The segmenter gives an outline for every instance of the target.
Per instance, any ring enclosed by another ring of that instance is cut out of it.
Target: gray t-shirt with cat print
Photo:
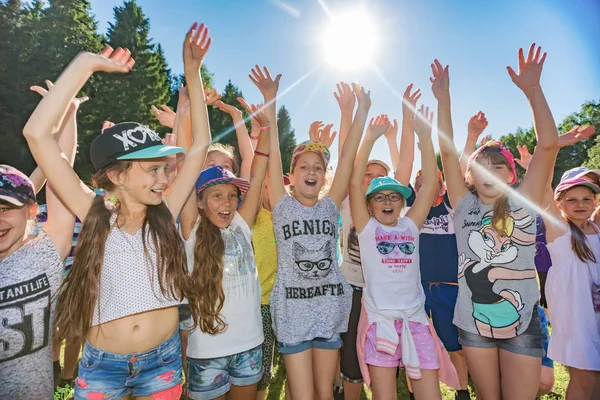
[[[329,196],[322,198],[312,207],[303,206],[293,196],[285,195],[272,211],[278,255],[278,266],[275,284],[270,298],[273,326],[278,341],[287,344],[294,344],[316,338],[330,338],[335,335],[346,331],[352,302],[352,289],[345,280],[338,266],[336,248],[339,238],[338,229],[339,209]]]
[[[458,277],[459,291],[453,322],[458,328],[474,334],[501,339],[514,337],[524,332],[528,327],[532,317],[532,312],[537,312],[536,304],[539,298],[539,293],[534,262],[534,256],[536,233],[536,212],[525,204],[509,198],[510,216],[506,218],[503,225],[492,226],[493,204],[485,205],[473,193],[467,193],[461,200],[455,210],[455,224],[459,261]]]

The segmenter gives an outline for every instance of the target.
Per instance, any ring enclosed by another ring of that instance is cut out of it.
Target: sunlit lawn
[[[267,396],[268,400],[285,400],[285,371],[282,358],[278,357],[278,363],[275,367],[276,380],[268,387]],[[555,363],[555,383],[553,391],[549,394],[540,398],[546,400],[553,400],[564,399],[568,382],[568,373],[565,367]],[[397,399],[408,399],[408,391],[403,374],[401,372],[401,377],[398,381]],[[441,383],[442,397],[445,400],[454,400],[454,390],[448,388]],[[365,388],[361,397],[362,400],[371,399],[371,394],[369,390]],[[54,400],[63,400],[70,399],[72,396],[56,396]],[[473,387],[470,387],[472,398],[475,398]],[[62,362],[62,354],[61,356],[61,364]]]
[[[540,398],[547,400],[565,399],[565,394],[568,381],[568,372],[563,366],[555,363],[555,383],[553,391],[549,394]],[[279,362],[275,369],[276,379],[274,383],[270,385],[267,394],[267,400],[285,400],[285,373],[282,359],[280,358]],[[408,390],[404,376],[401,372],[401,378],[398,380],[397,399],[408,399]],[[448,388],[443,384],[441,384],[442,400],[454,400],[454,390]],[[364,387],[361,399],[363,400],[372,398],[369,390]],[[475,399],[474,391],[471,385],[470,390],[472,398]]]

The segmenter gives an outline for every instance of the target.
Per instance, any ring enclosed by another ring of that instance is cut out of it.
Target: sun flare
[[[325,57],[330,64],[335,67],[344,70],[350,70],[359,68],[372,61],[375,54],[377,42],[377,36],[375,28],[368,16],[364,12],[355,11],[331,17],[331,23],[326,30],[324,36]]]

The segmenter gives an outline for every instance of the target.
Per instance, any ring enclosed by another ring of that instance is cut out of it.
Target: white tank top
[[[100,282],[100,290],[93,315],[92,326],[98,325],[127,316],[152,310],[180,305],[182,303],[176,299],[171,299],[167,289],[167,298],[162,294],[157,276],[156,257],[156,251],[150,235],[148,227],[146,227],[146,253],[144,249],[142,234],[142,229],[132,235],[119,229],[115,223],[117,215],[113,214],[110,219],[111,229],[106,242]]]

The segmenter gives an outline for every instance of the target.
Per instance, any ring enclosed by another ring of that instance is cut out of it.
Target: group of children
[[[181,89],[177,112],[170,121],[174,135],[163,141],[154,131],[133,121],[107,125],[91,144],[90,155],[95,171],[91,188],[81,182],[72,167],[76,145],[77,93],[94,72],[127,73],[135,66],[128,49],[106,47],[100,54],[80,53],[43,97],[22,131],[39,168],[29,177],[9,166],[0,167],[0,398],[49,400],[53,395],[52,340],[83,347],[76,378],[65,365],[63,381],[73,380],[75,399],[179,399],[184,392],[188,399],[262,399],[271,380],[275,343],[284,361],[287,378],[286,395],[292,399],[332,399],[335,376],[343,377],[345,399],[359,399],[364,381],[377,399],[396,399],[397,368],[404,368],[415,399],[441,399],[439,381],[457,389],[456,398],[467,399],[469,374],[479,399],[531,399],[553,387],[542,369],[544,332],[534,263],[537,215],[542,215],[552,265],[546,278],[546,294],[553,331],[547,356],[569,367],[568,399],[591,399],[600,397],[600,317],[596,285],[600,285],[600,234],[594,214],[600,189],[600,172],[581,169],[567,172],[554,192],[551,187],[553,165],[562,143],[539,82],[546,55],[533,44],[526,58],[521,48],[517,73],[508,66],[509,76],[528,98],[533,112],[537,146],[518,190],[509,188],[517,182],[514,156],[501,143],[490,140],[475,150],[475,142],[488,122],[480,112],[469,123],[469,139],[461,160],[453,143],[448,67],[434,60],[431,83],[437,103],[437,128],[444,175],[437,169],[432,136],[433,112],[416,106],[421,93],[408,87],[403,98],[400,149],[397,143],[398,124],[381,115],[368,121],[371,93],[358,85],[339,84],[335,96],[341,110],[337,169],[330,178],[331,125],[313,124],[310,139],[293,149],[289,179],[283,175],[275,105],[281,76],[256,66],[249,77],[264,96],[263,107],[240,102],[253,118],[249,137],[240,111],[204,90],[199,70],[211,43],[206,26],[193,24],[182,45],[187,86]],[[233,116],[243,165],[239,168],[230,148],[212,144],[207,112],[210,103]],[[36,238],[28,238],[27,225],[37,214],[36,194],[46,179],[47,219]],[[369,158],[374,142],[383,135],[389,142],[395,177],[386,163]],[[64,261],[71,251],[76,218],[80,221],[72,268],[64,278]],[[415,132],[423,166],[411,186]],[[588,137],[581,129],[570,136]]]

